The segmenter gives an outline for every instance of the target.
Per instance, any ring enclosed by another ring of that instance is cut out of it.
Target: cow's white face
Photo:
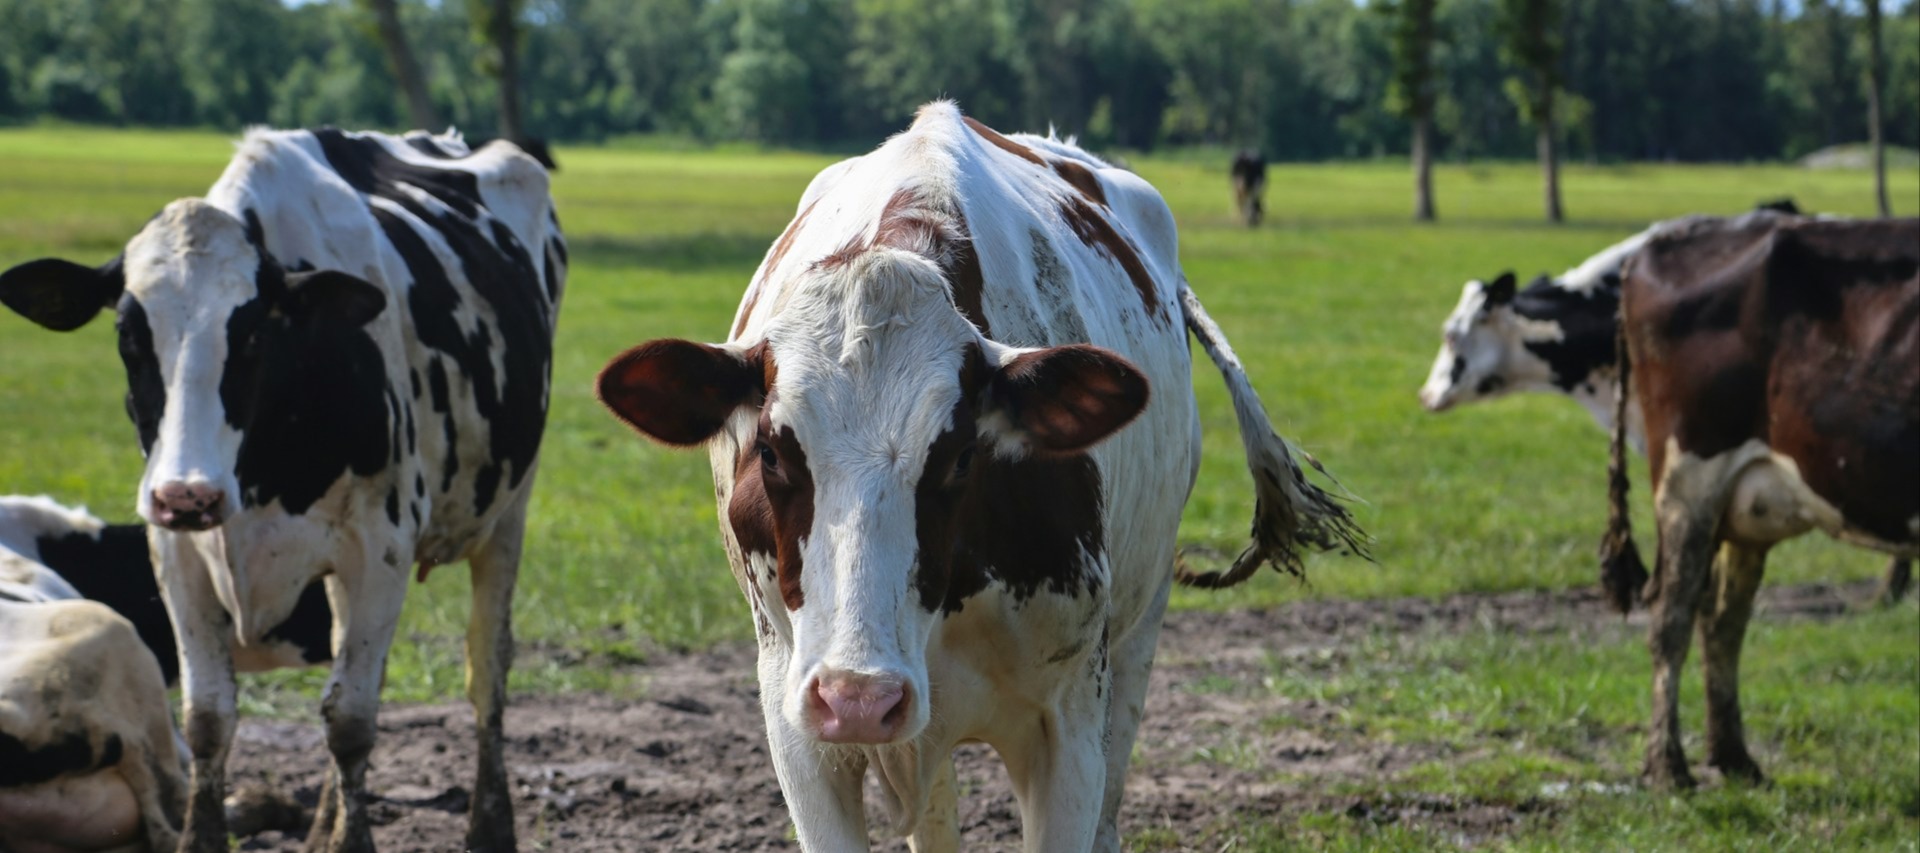
[[[126,284],[118,321],[120,352],[130,381],[126,407],[139,432],[147,463],[137,493],[137,511],[149,523],[176,529],[204,529],[219,525],[235,511],[240,488],[234,470],[241,436],[225,410],[221,389],[232,343],[227,333],[237,311],[260,295],[256,283],[263,257],[248,241],[243,224],[195,199],[172,203],[129,242],[122,261]]]
[[[1522,322],[1511,307],[1515,293],[1515,279],[1511,272],[1502,274],[1490,284],[1475,280],[1464,285],[1459,303],[1442,326],[1443,341],[1426,382],[1419,392],[1421,403],[1430,412],[1442,412],[1458,404],[1494,398],[1514,390],[1515,359],[1539,360],[1526,352],[1522,342]]]
[[[726,516],[750,567],[760,607],[778,609],[773,630],[788,652],[777,698],[781,714],[792,728],[828,743],[883,744],[917,736],[929,720],[928,644],[943,614],[971,471],[991,455],[1001,458],[1080,453],[1129,421],[1145,406],[1146,382],[1129,363],[1088,345],[1023,351],[987,341],[956,312],[936,265],[917,255],[878,249],[801,284],[769,324],[762,345],[709,347],[672,340],[644,344],[611,363],[600,379],[601,398],[621,417],[649,435],[678,445],[704,441],[732,421],[741,448]]]
[[[241,508],[291,496],[304,499],[321,476],[330,484],[348,465],[335,463],[342,454],[370,455],[367,435],[384,436],[386,417],[384,372],[367,370],[368,358],[379,354],[361,328],[385,306],[385,295],[368,283],[339,272],[286,273],[264,249],[258,230],[196,198],[172,202],[131,240],[120,258],[96,270],[52,258],[20,265],[0,276],[0,300],[41,325],[60,331],[78,328],[108,304],[118,304],[119,352],[128,375],[127,409],[148,460],[136,493],[137,513],[150,524],[186,532],[216,527]],[[387,446],[382,437],[373,452],[384,456]],[[248,453],[251,436],[260,450]]]

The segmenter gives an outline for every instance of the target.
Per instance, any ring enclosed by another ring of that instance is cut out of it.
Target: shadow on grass
[[[570,238],[569,247],[574,263],[586,265],[664,270],[672,272],[686,272],[717,268],[752,268],[758,265],[776,236],[736,233],[702,232],[698,233],[644,237],[624,237],[605,235],[592,235]]]

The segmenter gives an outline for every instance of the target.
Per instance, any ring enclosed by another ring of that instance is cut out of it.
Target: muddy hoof
[[[1642,771],[1642,780],[1648,787],[1661,790],[1689,790],[1694,788],[1696,784],[1683,756],[1676,750],[1665,754],[1649,754]]]
[[[297,831],[306,825],[308,818],[306,809],[287,794],[256,785],[244,785],[236,789],[226,797],[223,804],[228,831],[235,836],[245,837],[271,830],[287,832]]]
[[[1742,783],[1755,786],[1767,785],[1767,779],[1755,761],[1742,750],[1740,754],[1722,758],[1716,757],[1708,763],[1720,772],[1726,781]]]

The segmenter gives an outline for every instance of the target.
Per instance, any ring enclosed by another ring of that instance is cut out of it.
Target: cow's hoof
[[[481,819],[476,817],[470,825],[466,841],[466,850],[472,853],[514,853],[517,847],[514,831],[510,818],[504,822],[493,819]]]
[[[1758,786],[1767,784],[1766,777],[1757,764],[1745,750],[1741,749],[1737,754],[1713,757],[1708,764],[1718,770],[1726,781]]]
[[[1695,787],[1695,781],[1688,767],[1683,753],[1676,749],[1656,752],[1650,751],[1645,762],[1642,773],[1642,780],[1648,787],[1660,790],[1689,790]]]

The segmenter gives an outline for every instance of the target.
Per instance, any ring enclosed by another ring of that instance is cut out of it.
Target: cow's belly
[[[0,848],[15,853],[72,853],[123,849],[145,849],[139,809],[132,787],[118,769],[111,768],[79,776],[63,777],[40,785],[0,789]]]

